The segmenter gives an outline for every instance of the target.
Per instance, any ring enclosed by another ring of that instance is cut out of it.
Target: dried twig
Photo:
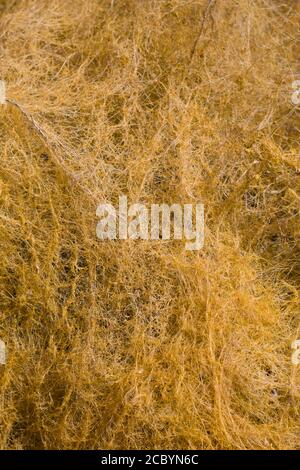
[[[94,200],[95,199],[91,191],[87,188],[79,181],[79,177],[67,168],[63,160],[59,156],[56,152],[54,153],[52,149],[59,148],[67,154],[72,156],[74,158],[79,158],[73,151],[73,150],[67,147],[66,144],[61,141],[57,135],[55,138],[51,138],[48,133],[36,120],[23,106],[16,101],[11,99],[6,99],[6,102],[14,106],[19,109],[19,110],[29,123],[35,130],[49,149],[55,162],[63,171],[75,184],[81,188],[81,190]]]
[[[202,17],[200,28],[198,35],[195,41],[191,50],[190,57],[190,63],[192,62],[198,43],[203,34],[205,25],[208,17],[211,12],[212,8],[216,5],[217,0],[208,0],[208,2]]]

